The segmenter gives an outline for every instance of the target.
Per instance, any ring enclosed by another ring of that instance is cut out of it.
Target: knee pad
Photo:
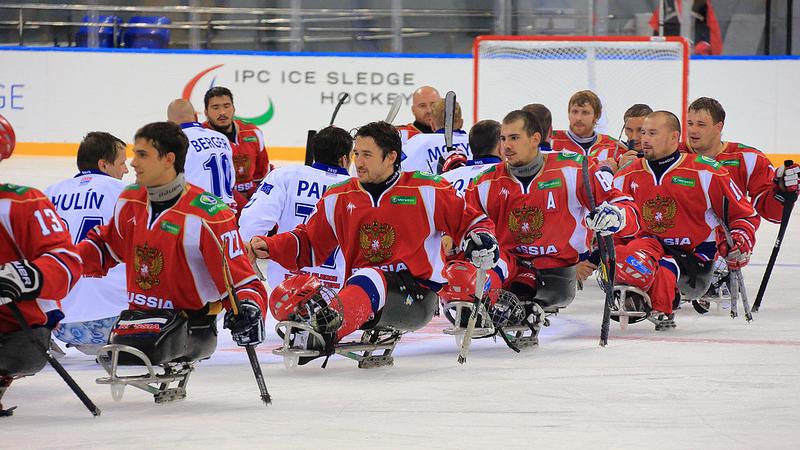
[[[374,321],[374,328],[381,327],[404,331],[415,331],[429,323],[438,307],[438,296],[431,290],[418,285],[414,279],[408,271],[399,272],[384,272],[387,287],[386,302]]]
[[[128,310],[122,311],[116,325],[109,338],[109,344],[115,344],[126,345],[137,349],[147,355],[153,365],[158,365],[177,360],[185,356],[188,343],[188,321],[186,315],[174,310],[157,309],[159,310]],[[119,365],[143,365],[140,360],[121,351],[119,361]]]
[[[44,351],[49,347],[50,337],[50,329],[46,327],[32,327],[35,342],[33,343],[26,330],[20,330],[0,336],[0,376],[26,376],[38,373],[45,365],[47,361]]]

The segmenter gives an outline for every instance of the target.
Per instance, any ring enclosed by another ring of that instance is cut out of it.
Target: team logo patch
[[[671,182],[674,184],[683,186],[688,187],[695,187],[696,183],[694,179],[676,176],[671,177]]]
[[[560,188],[562,185],[561,179],[553,179],[553,180],[537,182],[539,183],[537,185],[539,190],[544,190],[549,189]]]
[[[263,183],[260,188],[259,190],[263,192],[268,195],[269,195],[274,186],[268,183]]]
[[[233,156],[233,162],[236,174],[236,182],[240,183],[248,181],[249,176],[250,172],[251,162],[247,155],[237,154]]]
[[[229,207],[218,198],[208,193],[203,193],[194,198],[190,203],[190,205],[197,207],[206,211],[210,217]]]
[[[380,263],[385,261],[392,256],[391,248],[395,242],[396,238],[395,231],[391,225],[380,223],[376,220],[371,223],[361,225],[359,229],[359,241],[362,254],[370,263]]]
[[[146,243],[142,246],[136,246],[134,261],[134,269],[137,275],[136,282],[141,289],[147,290],[160,284],[159,276],[163,269],[164,264],[162,252],[159,249],[150,247]]]
[[[247,136],[242,139],[244,143],[245,142],[258,142],[258,138],[253,136]]]
[[[515,241],[525,244],[530,244],[542,236],[541,230],[544,220],[543,211],[538,208],[526,205],[520,208],[516,208],[509,213],[508,224],[508,228],[513,234]]]
[[[741,161],[733,159],[735,160],[724,160],[720,161],[720,164],[724,166],[729,166],[736,167],[740,166],[740,162]]]
[[[407,205],[417,205],[417,198],[414,196],[392,196],[390,200],[390,204]]]
[[[673,219],[677,211],[677,204],[675,200],[669,197],[662,197],[658,195],[655,198],[645,201],[642,207],[642,214],[644,222],[651,231],[658,234],[663,233],[676,225]]]
[[[181,227],[179,225],[163,220],[161,221],[160,229],[174,235],[178,235],[180,232]]]

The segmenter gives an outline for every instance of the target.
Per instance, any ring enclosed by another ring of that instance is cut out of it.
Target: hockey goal
[[[599,132],[617,136],[622,129],[624,112],[634,103],[646,103],[654,110],[665,109],[677,114],[684,123],[687,106],[689,48],[685,39],[678,37],[624,37],[478,36],[473,43],[474,69],[474,120],[487,119],[501,120],[508,112],[530,103],[542,103],[552,111],[554,129],[566,129],[568,125],[568,100],[575,91],[589,89],[597,93],[603,103],[602,115],[597,128]]]

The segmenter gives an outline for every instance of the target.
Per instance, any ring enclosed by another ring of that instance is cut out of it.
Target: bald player
[[[409,124],[397,127],[398,130],[401,134],[401,138],[403,145],[410,138],[417,134],[424,133],[434,133],[432,121],[432,111],[434,103],[441,99],[438,90],[430,86],[423,86],[414,91],[412,99],[412,106],[411,108],[415,121]]]
[[[197,120],[197,114],[191,103],[184,99],[175,99],[167,106],[167,120],[180,125],[189,142],[185,165],[185,177],[187,182],[198,186],[218,197],[235,211],[237,206],[233,198],[233,190],[235,179],[233,174],[232,151],[227,137],[218,132],[204,127]]]

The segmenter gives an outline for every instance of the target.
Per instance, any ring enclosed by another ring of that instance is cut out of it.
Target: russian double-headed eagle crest
[[[137,274],[136,283],[142,289],[147,290],[160,284],[159,275],[162,272],[164,264],[162,252],[156,248],[149,247],[146,242],[143,246],[136,246],[134,262],[134,267]]]
[[[391,249],[396,239],[395,231],[391,225],[380,223],[376,220],[371,223],[367,223],[360,226],[359,231],[359,240],[362,253],[367,260],[371,263],[380,263],[390,258],[392,254]]]
[[[676,225],[673,219],[677,211],[677,203],[673,198],[667,197],[662,197],[658,195],[656,197],[644,202],[641,209],[644,222],[651,231],[655,233],[663,233]]]
[[[515,241],[525,244],[530,244],[542,236],[541,228],[543,227],[544,218],[542,210],[536,207],[526,205],[519,208],[515,208],[509,213],[508,226],[514,237]]]
[[[233,162],[236,174],[236,182],[242,183],[248,181],[248,177],[251,165],[251,162],[247,155],[243,154],[233,154]]]

